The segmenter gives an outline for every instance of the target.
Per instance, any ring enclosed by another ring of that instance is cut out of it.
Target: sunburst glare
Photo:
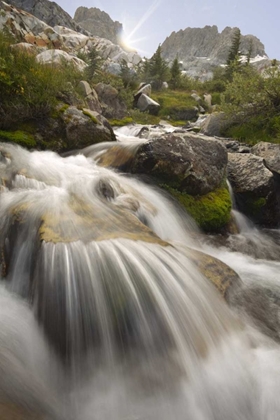
[[[136,39],[133,38],[133,37],[137,31],[138,31],[157,9],[161,3],[162,0],[155,0],[148,9],[143,15],[132,31],[127,34],[126,25],[125,23],[124,26],[124,31],[122,35],[121,36],[121,41],[123,45],[126,49],[135,50],[136,48],[134,45],[143,40],[144,40],[148,38],[148,36],[143,37]],[[137,48],[137,50],[141,52],[145,52],[143,51],[142,51]]]

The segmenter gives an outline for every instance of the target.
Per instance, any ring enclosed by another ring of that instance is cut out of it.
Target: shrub
[[[2,128],[10,126],[13,122],[32,118],[41,118],[50,113],[51,109],[57,104],[59,95],[72,89],[80,79],[81,75],[71,64],[65,62],[60,65],[44,65],[37,62],[35,56],[23,50],[13,49],[10,46],[11,42],[4,33],[0,33],[0,74],[1,120],[0,125]]]

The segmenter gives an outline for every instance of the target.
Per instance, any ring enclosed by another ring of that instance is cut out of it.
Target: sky
[[[109,14],[111,18],[123,24],[125,40],[128,45],[134,48],[143,56],[150,57],[161,43],[174,31],[191,27],[201,28],[207,25],[217,25],[220,33],[227,26],[240,28],[242,35],[253,34],[265,45],[265,50],[270,59],[276,58],[280,60],[280,26],[279,22],[280,0],[161,0],[139,0],[135,1],[127,0],[55,0],[59,5],[73,17],[76,10],[79,6],[92,7],[97,7]]]

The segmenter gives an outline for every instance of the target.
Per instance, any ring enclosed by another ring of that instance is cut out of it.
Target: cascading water
[[[193,221],[157,190],[140,182],[96,165],[91,156],[97,156],[107,145],[88,149],[75,156],[61,157],[51,152],[28,152],[16,146],[1,144],[0,177],[2,181],[0,215],[0,241],[2,249],[2,284],[0,290],[0,411],[3,404],[11,404],[48,419],[113,420],[184,420],[236,420],[241,419],[268,420],[280,418],[280,351],[277,334],[267,337],[263,322],[258,332],[256,318],[244,311],[239,294],[234,292],[229,302],[237,302],[235,311],[229,308],[213,285],[199,272],[190,256],[191,249],[201,249],[221,259],[238,272],[243,280],[242,290],[250,289],[254,281],[265,282],[277,291],[277,276],[280,266],[278,261],[259,260],[224,248],[217,249],[201,243],[201,238]],[[271,246],[278,250],[277,241],[271,240]]]

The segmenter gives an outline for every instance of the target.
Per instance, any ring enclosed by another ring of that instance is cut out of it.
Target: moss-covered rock
[[[14,131],[8,131],[0,130],[0,141],[5,142],[12,142],[24,147],[28,148],[32,148],[36,146],[36,141],[34,135],[31,134],[25,131],[18,130]]]
[[[161,186],[168,191],[172,196],[176,198],[194,219],[200,228],[207,232],[219,232],[229,223],[231,216],[230,212],[232,206],[230,194],[226,187],[222,187],[215,189],[215,190],[204,195],[194,196],[177,190],[166,185]]]

